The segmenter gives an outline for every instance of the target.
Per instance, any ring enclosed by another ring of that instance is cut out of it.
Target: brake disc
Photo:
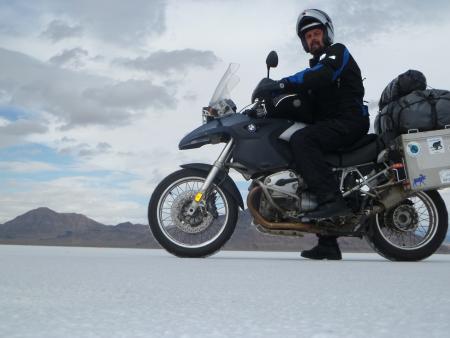
[[[385,214],[384,221],[385,225],[395,231],[400,232],[414,231],[418,226],[419,220],[419,216],[411,201],[407,200],[400,204],[396,207],[390,210]]]
[[[195,196],[195,192],[191,191],[187,191],[178,195],[173,202],[171,209],[171,216],[177,228],[184,232],[192,234],[196,234],[201,232],[205,230],[210,226],[213,221],[214,217],[206,209],[203,205],[199,205],[196,211],[193,215],[189,215],[188,211],[193,200]]]
[[[405,205],[401,205],[394,211],[393,218],[394,224],[396,228],[400,231],[408,231],[415,230],[418,225],[418,220],[419,218],[417,212],[413,206]]]

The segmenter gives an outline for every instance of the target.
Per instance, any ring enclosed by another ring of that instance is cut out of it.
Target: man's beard
[[[311,44],[310,50],[311,54],[313,54],[315,56],[322,54],[322,52],[324,48],[319,41],[313,41]]]

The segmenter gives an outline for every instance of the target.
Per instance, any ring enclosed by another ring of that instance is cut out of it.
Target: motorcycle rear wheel
[[[193,216],[187,215],[186,211],[198,191],[205,180],[208,173],[193,169],[181,169],[168,176],[157,186],[152,195],[149,203],[148,212],[149,225],[154,236],[161,246],[171,253],[179,257],[187,257],[196,258],[209,256],[221,249],[229,239],[234,231],[238,217],[238,207],[236,202],[226,190],[222,189],[218,182],[214,182],[204,198],[205,203],[201,204]]]
[[[433,255],[443,242],[447,233],[448,225],[448,215],[445,203],[440,195],[437,191],[420,191],[400,203],[394,207],[372,217],[370,221],[368,233],[366,235],[366,240],[377,253],[390,260],[395,261],[418,261]]]

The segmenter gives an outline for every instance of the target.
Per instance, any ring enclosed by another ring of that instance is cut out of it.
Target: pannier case
[[[432,131],[403,134],[396,138],[396,144],[399,149],[404,155],[406,170],[406,174],[409,181],[411,190],[423,190],[438,189],[450,187],[450,129],[442,129]]]

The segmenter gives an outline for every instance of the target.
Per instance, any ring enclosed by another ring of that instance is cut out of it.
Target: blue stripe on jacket
[[[324,66],[321,64],[317,64],[317,65],[311,68],[306,69],[293,75],[286,78],[290,83],[299,84],[303,84],[304,80],[304,75],[309,72],[315,71],[320,69]]]
[[[320,63],[315,66],[311,68],[308,68],[291,76],[284,78],[287,79],[290,83],[297,84],[303,84],[304,82],[304,78],[305,74],[319,70],[324,66]],[[343,58],[343,62],[340,68],[333,73],[333,75],[332,80],[335,81],[341,74],[343,70],[348,63],[350,58],[350,54],[347,48],[345,48]]]
[[[347,48],[346,47],[344,51],[343,62],[341,66],[333,75],[333,81],[335,81],[341,74],[344,68],[348,63],[350,58],[350,54]]]

